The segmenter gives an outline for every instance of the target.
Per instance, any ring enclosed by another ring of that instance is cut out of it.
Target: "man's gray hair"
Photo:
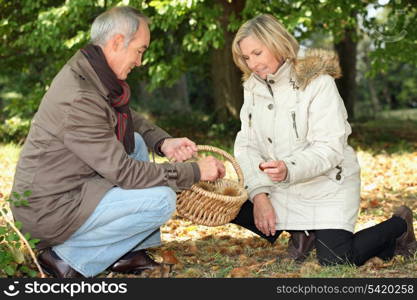
[[[124,37],[124,45],[127,46],[134,36],[138,29],[141,22],[149,23],[149,19],[134,8],[127,6],[121,6],[112,8],[99,15],[94,21],[91,28],[91,43],[97,45],[104,46],[108,40],[117,34],[122,34]]]

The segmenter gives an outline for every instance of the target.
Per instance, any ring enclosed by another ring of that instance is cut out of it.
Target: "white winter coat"
[[[276,230],[287,230],[342,229],[353,232],[359,208],[360,190],[360,169],[355,152],[346,142],[352,130],[347,120],[347,113],[332,76],[339,77],[340,70],[337,58],[332,52],[315,50],[307,53],[305,57],[298,59],[295,65],[287,60],[275,74],[269,75],[265,81],[253,73],[244,83],[244,103],[241,110],[241,129],[235,141],[235,156],[243,171],[246,185],[251,201],[258,193],[268,193],[277,216]],[[259,163],[269,160],[284,160],[288,169],[288,175],[285,182],[275,183],[258,168]]]

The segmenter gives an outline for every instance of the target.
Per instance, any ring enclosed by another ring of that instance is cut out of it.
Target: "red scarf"
[[[111,102],[112,107],[116,108],[118,120],[116,131],[116,134],[119,141],[123,141],[126,134],[126,129],[129,117],[129,116],[128,112],[122,112],[122,110],[117,109],[128,105],[130,98],[130,94],[131,94],[129,85],[124,81],[119,80],[119,82],[122,87],[122,94],[114,99],[115,100]]]
[[[101,47],[89,44],[83,49],[81,51],[87,59],[102,83],[109,91],[108,97],[110,98],[110,104],[116,110],[118,120],[115,132],[118,140],[123,144],[126,151],[129,154],[133,152],[135,148],[133,123],[131,113],[129,106],[129,102],[131,93],[129,85],[125,81],[119,80],[109,66],[102,51]]]

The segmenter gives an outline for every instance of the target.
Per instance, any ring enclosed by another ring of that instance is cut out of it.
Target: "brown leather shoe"
[[[76,271],[69,265],[58,256],[51,248],[47,248],[38,256],[38,260],[40,265],[45,272],[56,278],[84,278],[84,276]]]
[[[310,231],[308,237],[304,231],[290,231],[290,239],[288,243],[288,247],[287,251],[289,256],[296,261],[301,262],[305,260],[313,248],[315,240],[315,234]]]
[[[403,205],[395,210],[394,215],[401,218],[405,221],[407,225],[407,229],[396,241],[396,247],[394,255],[401,255],[405,257],[413,256],[417,249],[417,245],[416,238],[414,233],[413,224],[413,214],[412,210],[408,207]]]
[[[111,266],[110,270],[114,272],[125,273],[131,273],[136,274],[144,271],[142,270],[159,268],[160,264],[151,259],[147,254],[145,250],[139,250],[137,251],[129,252],[122,257]]]

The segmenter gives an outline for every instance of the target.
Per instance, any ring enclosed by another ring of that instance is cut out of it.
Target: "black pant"
[[[318,259],[320,264],[327,265],[350,263],[359,266],[363,264],[369,259],[376,256],[382,259],[387,260],[392,258],[395,250],[395,240],[407,230],[407,224],[402,218],[394,216],[393,217],[381,223],[358,232],[354,234],[348,231],[339,229],[333,229],[313,230],[316,236],[315,245]],[[253,205],[250,201],[246,201],[235,219],[230,222],[234,223],[248,229],[272,243],[278,238],[282,231],[277,231],[274,236],[267,236],[257,229],[254,222],[253,211]]]

